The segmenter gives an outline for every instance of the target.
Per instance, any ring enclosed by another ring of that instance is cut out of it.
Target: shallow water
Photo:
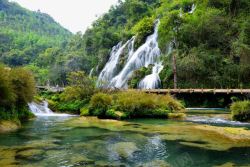
[[[0,134],[0,167],[9,165],[18,166],[46,166],[50,167],[65,166],[121,166],[156,166],[193,167],[202,167],[219,166],[225,164],[229,166],[233,164],[236,166],[250,166],[250,142],[249,135],[240,134],[241,138],[234,134],[228,134],[226,137],[221,133],[222,127],[215,131],[216,127],[202,124],[194,121],[195,123],[185,120],[178,121],[168,120],[144,119],[127,121],[121,121],[99,120],[94,118],[58,117],[39,117],[23,125],[23,128],[16,132],[5,134]],[[244,129],[235,124],[235,128],[230,129],[234,132],[238,129]],[[245,129],[244,134],[250,131]]]

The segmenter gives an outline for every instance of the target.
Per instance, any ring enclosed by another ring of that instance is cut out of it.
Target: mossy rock
[[[57,147],[59,146],[53,142],[58,141],[56,140],[46,140],[48,141],[40,140],[34,140],[34,141],[26,143],[25,145],[18,146],[15,148],[19,151],[31,149],[42,149],[46,150],[53,149]]]
[[[15,131],[21,127],[21,124],[16,122],[3,120],[4,121],[0,121],[0,133],[5,133]]]
[[[15,158],[16,154],[16,151],[17,150],[6,147],[0,147],[0,165],[1,167],[10,166],[18,166],[19,162],[18,164],[18,160],[17,162]]]
[[[45,151],[40,149],[30,149],[22,151],[21,151],[16,154],[16,157],[20,159],[34,160],[38,160],[43,159],[43,155],[45,154]]]
[[[135,153],[136,151],[140,151],[139,150],[135,143],[131,142],[121,142],[114,144],[110,146],[112,152],[115,152],[119,157],[127,159],[128,158],[132,156],[134,152]]]

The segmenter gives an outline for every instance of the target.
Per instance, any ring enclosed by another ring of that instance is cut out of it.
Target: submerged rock
[[[22,159],[34,160],[38,160],[42,159],[43,154],[44,156],[45,151],[40,149],[30,149],[22,151],[21,151],[16,154],[16,157]]]
[[[15,158],[16,152],[16,150],[8,148],[9,147],[0,147],[0,165],[1,167],[10,166],[18,166],[19,162],[18,164],[18,160],[17,162]]]
[[[138,167],[171,167],[168,163],[162,160],[153,160],[153,161],[146,163],[138,165]]]
[[[54,143],[59,140],[34,140],[34,141],[26,143],[25,145],[17,146],[16,149],[18,149],[20,151],[30,149],[42,149],[46,150],[53,149],[57,147],[58,147],[58,145]]]
[[[191,147],[197,147],[205,149],[223,151],[236,147],[250,147],[250,131],[246,129],[237,127],[221,127],[209,125],[199,124],[188,122],[179,122],[168,124],[162,124],[159,126],[153,126],[149,124],[139,123],[135,126],[127,126],[131,124],[131,122],[124,121],[110,120],[101,120],[97,118],[93,117],[88,118],[86,117],[80,117],[82,118],[73,119],[65,123],[69,126],[78,127],[95,127],[105,129],[112,131],[121,131],[119,132],[128,131],[133,132],[139,134],[156,133],[160,134],[160,138],[163,140],[175,141],[176,140],[182,140],[181,144],[190,146]]]
[[[131,142],[120,142],[115,144],[114,144],[110,146],[110,149],[111,151],[116,153],[116,155],[117,153],[119,157],[127,159],[125,158],[127,158],[131,157],[133,153],[134,153],[139,150],[136,145],[135,143]]]

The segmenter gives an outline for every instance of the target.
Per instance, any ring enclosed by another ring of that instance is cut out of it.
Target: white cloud
[[[80,31],[85,32],[86,29],[90,26],[91,26],[92,22],[97,19],[97,16],[99,16],[108,11],[111,6],[117,4],[118,0],[11,0],[18,3],[22,6],[31,10],[35,11],[40,10],[41,12],[49,14],[51,16],[64,27],[75,33],[75,32]]]

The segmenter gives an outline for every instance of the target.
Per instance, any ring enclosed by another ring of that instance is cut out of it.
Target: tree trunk
[[[176,54],[173,54],[173,67],[174,81],[174,89],[177,89],[177,74],[176,61]]]

